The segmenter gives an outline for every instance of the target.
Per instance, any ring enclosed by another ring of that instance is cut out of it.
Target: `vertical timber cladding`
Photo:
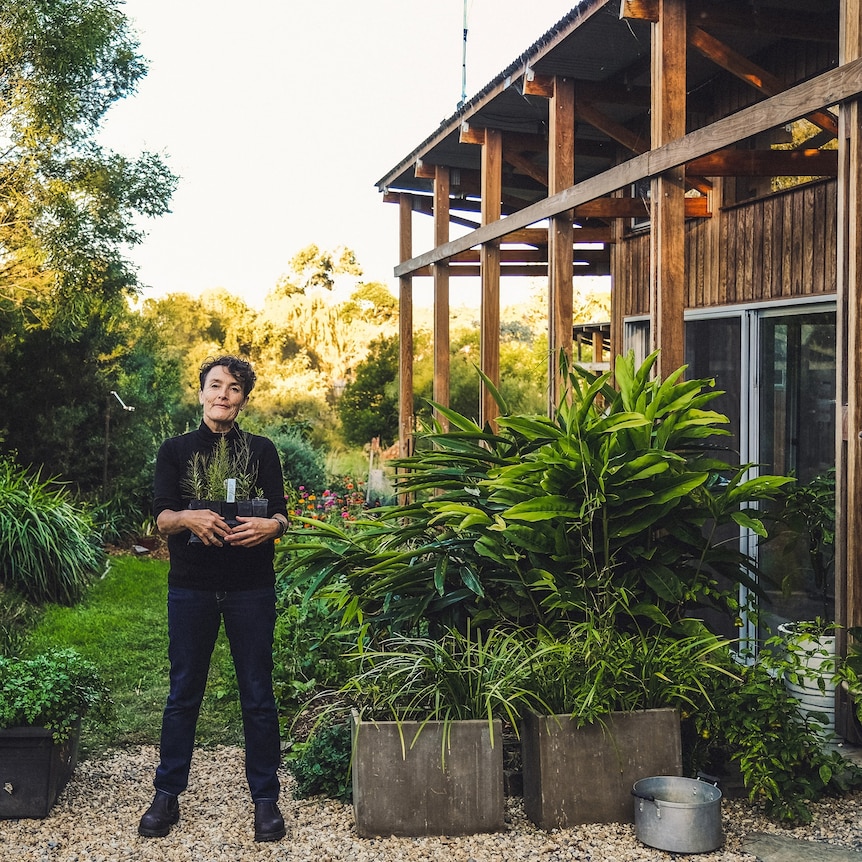
[[[757,200],[716,210],[712,219],[691,219],[685,229],[686,281],[685,307],[700,308],[773,300],[794,296],[834,294],[837,285],[836,250],[838,184],[832,178],[778,192]],[[620,244],[624,265],[614,273],[615,295],[623,300],[625,316],[646,314],[648,310],[649,247],[647,234],[629,234]],[[710,240],[711,232],[718,230],[718,248]]]
[[[835,293],[836,287],[837,182],[831,179],[815,182],[777,193],[753,202],[724,209],[719,215],[720,245],[723,257],[721,272],[692,256],[697,253],[697,226],[690,224],[687,231],[687,254],[689,270],[703,266],[705,281],[712,286],[698,295],[693,271],[689,273],[687,305],[701,307],[772,300],[795,296],[812,296]]]

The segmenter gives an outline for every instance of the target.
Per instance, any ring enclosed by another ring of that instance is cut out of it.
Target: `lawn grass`
[[[159,560],[129,556],[112,556],[108,573],[90,588],[82,602],[74,607],[47,606],[25,643],[24,652],[32,654],[51,647],[72,647],[96,664],[104,674],[116,705],[117,719],[111,727],[101,727],[84,723],[82,738],[82,756],[92,755],[113,747],[135,744],[158,744],[162,711],[168,690],[167,626],[166,611],[168,563]],[[222,629],[212,660],[206,695],[198,724],[198,745],[241,744],[242,730],[235,676],[227,642]]]

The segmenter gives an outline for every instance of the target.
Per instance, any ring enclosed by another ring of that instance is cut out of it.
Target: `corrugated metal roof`
[[[651,32],[650,22],[620,19],[620,0],[584,0],[439,126],[376,183],[380,191],[406,191],[430,195],[433,182],[414,176],[416,163],[441,164],[471,172],[480,170],[480,146],[459,143],[461,123],[547,138],[549,100],[523,94],[523,75],[528,66],[540,75],[561,75],[576,80],[576,92],[591,84],[612,86],[615,92],[606,101],[596,100],[596,106],[612,121],[649,140],[649,68]],[[794,13],[804,13],[837,37],[839,0],[820,0],[815,13],[809,0],[690,0],[689,23],[697,24],[703,15],[709,20],[712,33],[735,52],[753,58],[788,35],[775,26],[774,14],[786,18],[790,29]],[[594,127],[579,120],[576,129],[576,182],[608,169],[619,157],[619,145]],[[534,202],[548,194],[541,184],[517,171],[507,171],[504,177],[504,194],[512,201]],[[687,86],[690,94],[726,73],[695,51],[689,49],[687,61]],[[537,167],[547,166],[547,153],[533,153]],[[822,38],[813,25],[810,38]]]

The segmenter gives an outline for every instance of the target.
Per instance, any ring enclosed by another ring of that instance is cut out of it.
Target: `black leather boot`
[[[278,841],[286,835],[286,830],[284,820],[276,802],[267,800],[255,802],[254,825],[254,840],[258,842],[271,841]]]
[[[141,818],[138,829],[139,835],[146,837],[163,837],[168,834],[172,826],[178,822],[179,816],[179,806],[177,797],[162,791],[157,791],[150,806]]]

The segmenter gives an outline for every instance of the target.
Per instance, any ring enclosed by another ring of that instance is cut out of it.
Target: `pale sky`
[[[230,4],[199,0],[126,0],[124,5],[151,68],[134,96],[111,107],[102,137],[103,144],[130,155],[145,149],[163,154],[180,180],[169,215],[146,223],[149,238],[131,253],[148,296],[223,287],[258,307],[297,251],[313,242],[325,250],[344,245],[355,251],[366,281],[380,281],[397,290],[391,271],[397,262],[397,206],[384,204],[374,184],[455,112],[462,90],[463,0],[249,0]],[[576,5],[575,0],[467,0],[467,99],[479,91]],[[431,220],[415,216],[414,254],[424,252],[431,243]]]

